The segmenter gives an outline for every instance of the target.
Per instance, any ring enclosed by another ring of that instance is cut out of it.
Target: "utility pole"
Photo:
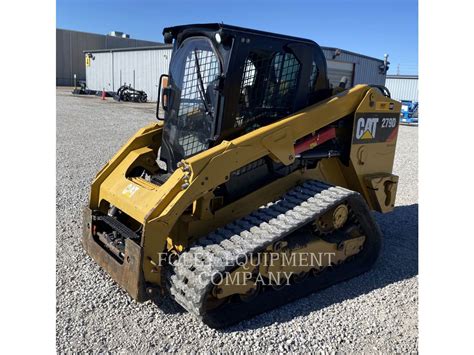
[[[397,67],[397,75],[400,75],[400,64],[398,64]]]

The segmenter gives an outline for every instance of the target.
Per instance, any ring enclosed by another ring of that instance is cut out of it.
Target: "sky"
[[[56,27],[65,29],[104,34],[114,30],[130,34],[131,38],[163,42],[162,29],[170,26],[195,23],[222,22],[228,24],[312,39],[322,46],[335,47],[382,59],[386,52],[389,56],[390,67],[389,74],[418,74],[418,0],[216,0],[57,0],[56,6],[57,18]]]

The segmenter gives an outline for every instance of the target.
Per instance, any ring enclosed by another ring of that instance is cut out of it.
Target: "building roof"
[[[384,60],[382,59],[373,57],[358,53],[346,50],[340,48],[332,47],[321,46],[321,49],[326,50],[333,51],[340,50],[342,54],[343,53],[344,53],[352,55],[359,57],[368,59],[380,62],[380,63],[384,63]]]
[[[112,52],[117,52],[132,51],[151,50],[172,49],[174,45],[165,44],[161,44],[163,45],[150,46],[130,47],[122,48],[102,49],[85,50],[82,52],[87,53],[91,53]]]
[[[137,38],[129,37],[123,37],[115,36],[108,34],[95,33],[82,31],[67,29],[60,28],[56,28],[56,30],[68,32],[72,32],[77,33],[92,35],[105,37],[109,37],[121,39],[132,40],[147,42],[151,43],[155,43],[158,45],[162,43],[163,42],[149,40],[145,40]],[[119,32],[117,31],[111,31],[114,32]]]
[[[418,75],[387,75],[386,78],[389,79],[418,79]]]

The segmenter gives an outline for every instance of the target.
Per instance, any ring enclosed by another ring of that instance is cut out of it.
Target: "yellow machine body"
[[[398,177],[392,174],[398,127],[398,120],[401,104],[381,94],[379,90],[365,85],[358,85],[273,123],[255,130],[230,141],[226,141],[182,161],[179,168],[160,186],[139,177],[129,177],[129,173],[135,166],[142,166],[151,171],[157,170],[156,161],[161,142],[162,125],[155,123],[139,130],[116,154],[97,175],[91,186],[90,204],[85,211],[83,244],[88,253],[136,300],[147,300],[146,288],[154,286],[163,286],[162,254],[172,252],[179,253],[201,237],[221,226],[248,214],[306,180],[318,180],[359,192],[366,201],[370,209],[385,213],[394,208]],[[296,158],[295,143],[342,119],[353,119],[353,132],[346,139],[351,141],[348,164],[343,164],[338,156],[323,159],[313,168],[302,168],[276,180],[227,205],[214,195],[215,188],[228,181],[234,171],[265,156],[286,165],[292,164]],[[93,210],[106,214],[110,206],[115,206],[130,217],[132,227],[141,229],[141,238],[139,244],[127,239],[125,243],[124,260],[120,261],[110,255],[93,235]],[[378,137],[384,126],[391,128],[389,136]]]

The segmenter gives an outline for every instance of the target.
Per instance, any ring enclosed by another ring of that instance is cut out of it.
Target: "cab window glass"
[[[241,82],[240,90],[239,113],[235,121],[234,127],[243,127],[248,131],[254,129],[283,117],[292,112],[295,97],[301,68],[299,61],[292,53],[280,52],[268,53],[270,52],[250,52],[245,62]]]

